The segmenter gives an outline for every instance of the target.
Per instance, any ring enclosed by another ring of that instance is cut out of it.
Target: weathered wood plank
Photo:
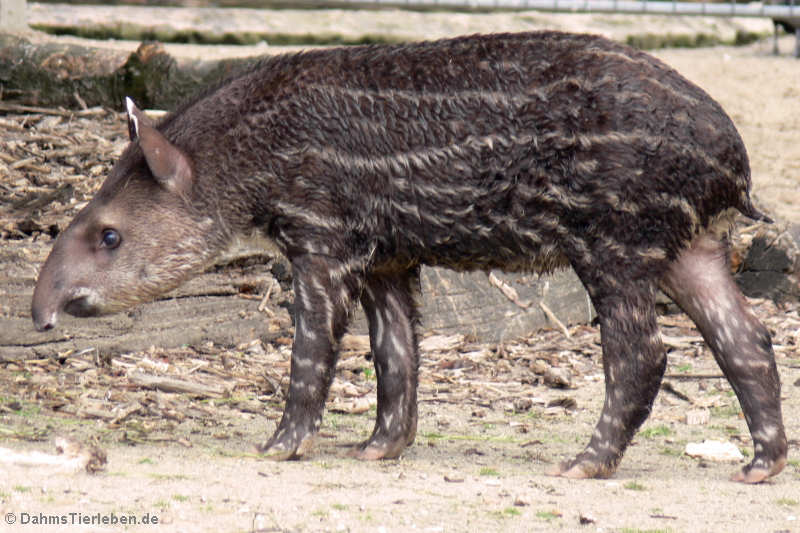
[[[563,324],[587,323],[593,318],[594,313],[585,290],[574,272],[569,270],[545,276],[494,273],[496,277],[516,291],[519,298],[517,303],[513,302],[498,288],[490,284],[484,273],[457,273],[442,269],[433,268],[422,271],[422,287],[424,298],[422,305],[422,323],[425,330],[433,330],[442,334],[463,333],[485,342],[499,342],[528,334],[539,329],[557,326],[545,313],[540,304],[544,303]]]

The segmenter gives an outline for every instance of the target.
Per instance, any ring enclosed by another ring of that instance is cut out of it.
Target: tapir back
[[[242,214],[262,225],[284,249],[337,255],[370,254],[374,261],[438,264],[460,269],[491,268],[546,270],[566,263],[569,257],[591,255],[591,241],[603,238],[618,243],[620,253],[634,253],[660,259],[675,256],[697,230],[730,207],[749,213],[749,167],[742,142],[726,114],[701,90],[652,57],[597,37],[547,33],[469,37],[433,43],[327,50],[267,59],[249,71],[190,103],[160,127],[198,163],[198,199],[219,202],[234,218]],[[628,232],[633,223],[643,231]]]

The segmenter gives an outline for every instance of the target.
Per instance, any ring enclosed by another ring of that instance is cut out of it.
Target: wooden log
[[[529,334],[543,328],[560,328],[564,325],[589,323],[595,315],[587,294],[580,281],[571,269],[544,276],[513,274],[493,272],[492,275],[517,293],[517,299],[510,298],[508,293],[495,284],[489,283],[488,276],[482,273],[457,273],[439,268],[424,268],[422,274],[422,289],[424,297],[421,308],[423,329],[443,334],[463,333],[483,342],[500,342]]]
[[[746,296],[771,299],[778,303],[797,300],[800,296],[800,286],[797,273],[800,272],[800,250],[798,238],[800,228],[796,227],[787,229],[780,225],[773,225],[761,230],[751,241],[744,255],[736,276],[736,281]]]
[[[238,70],[254,59],[229,58],[216,61],[208,61],[186,58],[178,59],[168,54],[160,43],[142,43],[134,53],[108,48],[87,47],[51,40],[38,43],[34,37],[0,33],[0,81],[3,85],[5,96],[29,105],[78,107],[87,106],[102,106],[122,110],[124,96],[130,96],[143,108],[172,109],[201,87],[214,83]]]
[[[541,276],[492,272],[492,276],[513,289],[518,295],[512,300],[504,290],[489,282],[488,275],[478,272],[461,273],[441,268],[422,267],[421,280],[422,297],[420,302],[421,330],[422,335],[438,334],[443,335],[462,334],[475,341],[491,343],[501,343],[547,328],[563,329],[567,325],[590,323],[595,314],[587,293],[572,269]],[[350,331],[357,334],[366,334],[368,330],[365,317],[360,309],[356,312]]]
[[[249,265],[245,268],[235,265],[211,271],[191,281],[164,299],[143,305],[127,313],[88,319],[80,319],[61,314],[58,328],[44,332],[34,331],[30,316],[30,306],[37,268],[46,256],[49,247],[36,243],[24,246],[11,241],[6,241],[0,260],[0,301],[4,302],[4,311],[0,317],[0,361],[48,357],[89,349],[97,350],[102,356],[144,350],[154,345],[167,348],[185,345],[200,345],[207,342],[228,346],[259,338],[268,343],[285,334],[291,323],[286,309],[279,308],[272,317],[258,311],[259,298],[245,298],[259,279],[272,279],[268,266]]]

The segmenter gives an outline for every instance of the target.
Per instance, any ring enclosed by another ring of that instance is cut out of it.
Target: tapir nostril
[[[42,332],[50,330],[54,328],[56,324],[56,314],[51,314],[47,317],[43,317],[34,311],[33,315],[35,330]]]

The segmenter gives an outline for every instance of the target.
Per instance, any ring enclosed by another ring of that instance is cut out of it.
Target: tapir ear
[[[162,186],[171,191],[180,194],[187,193],[191,187],[192,177],[191,165],[187,156],[177,147],[172,144],[155,128],[147,117],[138,109],[130,98],[126,98],[126,105],[128,112],[128,123],[130,136],[132,141],[138,141],[151,172],[155,178]]]

